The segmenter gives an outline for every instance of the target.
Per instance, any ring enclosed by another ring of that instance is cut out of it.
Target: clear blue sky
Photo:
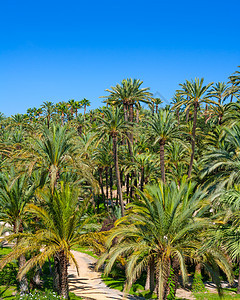
[[[158,92],[169,100],[180,82],[196,77],[203,77],[208,81],[226,81],[228,76],[235,71],[240,63],[240,49],[239,18],[240,4],[239,0],[227,1],[204,0],[200,1],[142,1],[110,0],[94,1],[50,0],[46,1],[6,0],[0,2],[0,111],[8,116],[17,113],[25,113],[26,109],[32,107],[39,107],[43,101],[67,101],[71,99],[80,100],[85,97],[91,101],[93,109],[100,106],[102,100],[98,97],[106,94],[104,90],[128,77],[143,79],[145,87],[150,87],[153,93]]]

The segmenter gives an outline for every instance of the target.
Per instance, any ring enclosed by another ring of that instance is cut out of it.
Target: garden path
[[[125,295],[121,292],[117,290],[107,287],[101,278],[101,273],[94,270],[94,265],[97,260],[87,254],[76,251],[72,251],[73,254],[79,266],[79,277],[77,271],[74,265],[75,264],[71,264],[68,269],[69,277],[69,288],[70,292],[72,292],[76,295],[81,297],[85,300],[87,299],[91,300],[95,300],[122,299],[139,300],[144,298],[137,297],[130,295]]]

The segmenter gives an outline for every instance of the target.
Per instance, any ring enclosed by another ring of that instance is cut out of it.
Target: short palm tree
[[[110,246],[109,251],[102,256],[98,263],[98,267],[107,260],[105,269],[105,273],[109,273],[114,263],[119,256],[127,257],[126,273],[127,277],[127,289],[137,279],[145,268],[150,264],[152,268],[151,276],[155,276],[157,284],[158,299],[166,299],[168,292],[168,286],[167,282],[171,268],[175,265],[179,265],[184,282],[187,280],[187,275],[185,263],[185,257],[189,255],[191,251],[196,250],[196,242],[201,231],[208,226],[209,222],[202,217],[206,207],[208,207],[208,202],[204,199],[207,194],[196,188],[196,184],[183,180],[179,188],[175,182],[172,182],[168,185],[164,185],[161,181],[160,185],[146,186],[143,192],[138,191],[139,199],[128,205],[126,216],[117,221],[115,227],[109,237],[108,243]],[[152,285],[155,280],[151,278]],[[111,244],[114,239],[114,245]]]
[[[5,223],[11,225],[13,233],[22,233],[24,229],[24,225],[27,219],[27,215],[25,209],[30,202],[34,195],[35,187],[32,183],[31,185],[29,179],[26,175],[20,175],[16,173],[12,168],[10,172],[0,173],[0,221]],[[28,285],[26,276],[23,276],[20,280],[20,290],[21,294],[25,294],[28,290]],[[21,268],[25,262],[25,256],[22,254],[19,258],[19,268]],[[17,239],[17,245],[19,242]]]
[[[59,294],[65,299],[69,299],[68,288],[68,277],[67,267],[69,260],[73,261],[78,271],[79,266],[70,250],[74,246],[87,243],[96,244],[97,237],[95,240],[86,225],[89,224],[86,215],[87,201],[79,203],[78,196],[78,190],[76,186],[69,186],[68,184],[61,182],[60,189],[55,190],[53,194],[48,192],[42,194],[45,203],[44,207],[40,207],[33,204],[29,204],[27,210],[30,214],[38,220],[39,229],[34,233],[18,234],[19,243],[14,247],[12,252],[0,261],[0,267],[2,268],[9,262],[27,253],[32,254],[31,258],[20,268],[18,277],[21,279],[31,269],[37,265],[43,266],[44,262],[52,257],[56,257],[60,264],[59,283]]]
[[[203,157],[201,161],[203,165],[202,173],[202,177],[206,180],[211,182],[211,185],[221,188],[225,186],[229,188],[233,186],[233,184],[240,184],[240,155],[239,151],[240,145],[240,125],[236,125],[231,128],[224,128],[225,135],[221,142],[214,146],[209,146],[208,150]],[[217,174],[219,180],[213,180]]]

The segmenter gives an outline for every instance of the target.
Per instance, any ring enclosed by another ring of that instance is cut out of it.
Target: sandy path
[[[69,287],[70,291],[77,295],[82,297],[84,299],[106,300],[109,299],[132,299],[130,300],[144,299],[130,295],[125,296],[122,292],[112,289],[111,289],[105,285],[101,278],[101,273],[93,270],[93,264],[97,261],[94,258],[84,253],[76,251],[72,251],[73,255],[74,255],[77,262],[78,262],[80,274],[78,275],[75,267],[72,263],[68,268],[69,278]]]

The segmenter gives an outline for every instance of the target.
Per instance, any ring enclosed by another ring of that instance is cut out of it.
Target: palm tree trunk
[[[189,107],[186,112],[186,123],[188,123],[189,115]]]
[[[24,295],[28,293],[28,283],[26,275],[25,274],[19,282],[20,291],[20,295]],[[23,267],[26,262],[26,259],[24,255],[21,255],[18,260],[19,268],[20,270]]]
[[[53,281],[53,290],[59,294],[61,293],[61,287],[60,283],[61,279],[60,264],[59,259],[59,255],[57,252],[54,257],[54,264]]]
[[[136,108],[136,122],[138,125],[139,121],[139,110],[140,109]]]
[[[148,265],[147,270],[147,277],[145,286],[145,290],[150,290],[150,292],[153,292],[155,287],[154,282],[155,271],[154,266],[154,260],[155,259],[151,258]]]
[[[112,167],[110,167],[110,173],[109,171],[110,175],[109,173],[110,179],[110,184],[109,182],[110,188],[110,198],[112,203],[113,199],[113,195],[112,191],[113,183],[112,171]]]
[[[120,179],[120,175],[118,162],[117,145],[117,138],[116,136],[112,136],[113,142],[113,151],[114,155],[115,171],[117,184],[117,188],[119,200],[121,208],[121,213],[123,217],[124,214],[124,206],[122,192]]]
[[[191,176],[193,164],[195,148],[196,131],[197,115],[198,103],[199,102],[195,101],[194,106],[194,116],[193,121],[192,138],[192,151],[190,161],[188,173],[188,178],[192,177]]]
[[[103,186],[102,170],[102,169],[103,168],[99,168],[99,181],[102,195],[102,199],[104,203],[105,206],[105,196]]]
[[[107,202],[109,198],[108,187],[108,167],[106,167],[105,170],[105,174],[106,188],[106,194]]]
[[[129,120],[132,124],[131,125],[133,126],[133,104],[130,104],[129,109]],[[133,144],[133,129],[131,129],[131,131],[129,135],[130,141],[132,146]]]
[[[127,199],[127,203],[129,203],[129,174],[127,174],[126,177],[126,189]]]
[[[161,178],[163,182],[164,184],[165,182],[165,169],[164,154],[164,150],[165,142],[166,141],[162,140],[160,142],[160,162],[161,174]]]
[[[26,275],[25,274],[19,282],[20,291],[20,295],[24,295],[28,293],[28,283]],[[23,232],[23,228],[22,221],[19,222],[19,226],[17,219],[14,225],[14,233],[21,233]],[[26,262],[26,259],[24,255],[21,255],[18,260],[18,265],[20,270],[25,264]],[[19,242],[17,238],[17,243]]]
[[[60,267],[61,275],[60,285],[61,287],[61,294],[60,294],[63,298],[64,299],[68,299],[69,297],[68,279],[67,263],[67,259],[65,254],[64,251],[61,251],[59,254]]]

